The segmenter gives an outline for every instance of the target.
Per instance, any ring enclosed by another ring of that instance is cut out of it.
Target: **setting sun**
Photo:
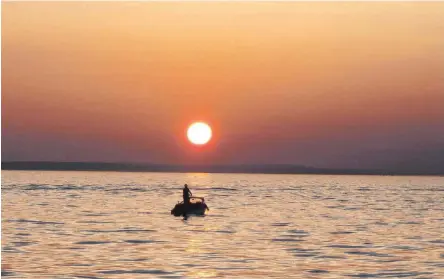
[[[209,125],[205,123],[201,122],[196,122],[189,126],[188,130],[187,131],[187,136],[190,142],[197,145],[201,145],[205,144],[211,139],[212,135],[212,131]]]

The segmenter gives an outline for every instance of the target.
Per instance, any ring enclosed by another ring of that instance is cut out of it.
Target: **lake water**
[[[211,174],[96,172],[42,172],[2,171],[2,277],[9,278],[260,278],[431,278],[444,279],[444,177],[345,176],[303,175]],[[191,217],[187,220],[170,215],[170,211],[182,196],[181,187],[187,182],[195,196],[204,196],[211,212],[205,217]]]

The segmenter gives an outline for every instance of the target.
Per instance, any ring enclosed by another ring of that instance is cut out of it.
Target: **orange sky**
[[[353,166],[379,152],[385,153],[381,158],[373,158],[374,162],[395,160],[405,151],[424,146],[444,151],[444,3],[397,2],[353,3],[303,2],[245,3],[147,2],[40,2],[2,2],[2,160],[41,160],[181,162],[209,161],[219,163],[295,163],[328,166]],[[197,150],[186,143],[184,129],[193,120],[204,120],[214,127],[215,139],[210,146]]]

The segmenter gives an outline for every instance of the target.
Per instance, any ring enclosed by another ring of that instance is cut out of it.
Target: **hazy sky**
[[[289,163],[333,167],[376,167],[413,161],[435,160],[444,157],[444,2],[376,2],[372,3],[284,2],[267,3],[141,2],[126,3],[120,2],[3,2],[2,7],[2,160],[122,161],[168,163],[201,162],[224,163]],[[196,148],[187,142],[185,135],[186,126],[197,119],[213,126],[214,138],[206,148]]]

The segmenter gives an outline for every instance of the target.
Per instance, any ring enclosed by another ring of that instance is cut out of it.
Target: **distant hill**
[[[377,170],[347,169],[338,169],[318,168],[295,165],[274,164],[266,165],[177,165],[155,164],[131,163],[114,163],[92,162],[39,162],[33,161],[29,162],[22,161],[2,162],[1,170],[31,170],[66,171],[117,171],[140,172],[195,172],[218,173],[253,173],[276,174],[350,174],[383,175],[444,175],[444,170],[438,168],[434,168],[429,171],[425,170],[417,171],[411,169]]]

